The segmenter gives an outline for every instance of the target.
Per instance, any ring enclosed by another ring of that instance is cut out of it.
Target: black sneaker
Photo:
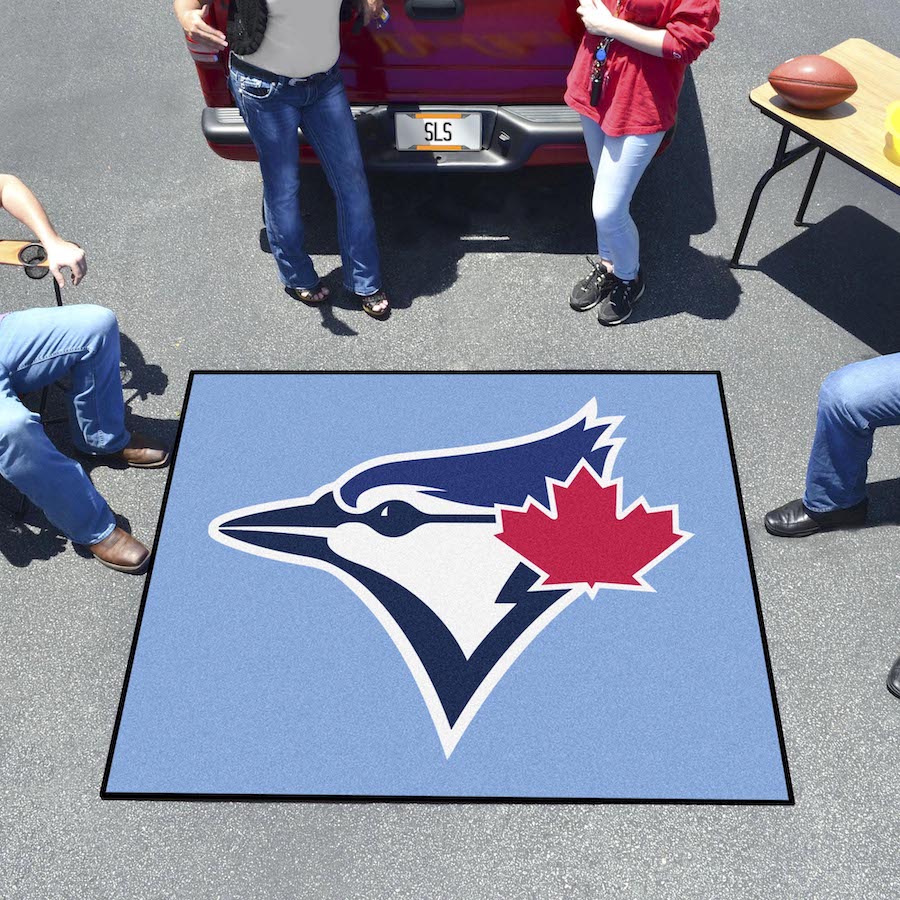
[[[614,286],[607,296],[602,300],[598,314],[598,320],[601,325],[610,326],[622,323],[632,314],[634,307],[644,293],[645,285],[643,273],[640,269],[637,276],[633,281],[625,281],[612,276],[615,282]]]
[[[576,283],[571,292],[570,299],[570,306],[577,311],[587,311],[595,306],[613,289],[615,282],[613,276],[602,263],[594,264],[591,272],[588,276]]]

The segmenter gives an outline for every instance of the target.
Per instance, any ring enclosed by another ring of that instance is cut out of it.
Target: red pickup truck
[[[586,159],[578,115],[562,103],[566,77],[584,28],[570,0],[396,0],[390,4],[390,20],[383,29],[359,29],[348,1],[342,9],[342,53],[340,62],[367,166],[376,171],[467,170],[513,170],[525,165],[581,163]],[[188,42],[206,103],[202,116],[202,131],[211,148],[224,159],[255,160],[255,149],[226,83],[227,53],[206,52]],[[228,0],[212,0],[209,13],[210,23],[224,32]],[[301,139],[301,157],[315,158]]]

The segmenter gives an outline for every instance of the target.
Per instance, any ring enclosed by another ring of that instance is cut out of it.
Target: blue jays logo
[[[572,418],[538,433],[474,446],[383,456],[364,462],[306,497],[260,504],[223,514],[210,523],[209,535],[225,545],[274,560],[322,569],[335,575],[359,597],[385,629],[417,682],[447,759],[491,691],[524,650],[570,604],[586,594],[595,600],[599,589],[653,591],[644,575],[692,536],[678,527],[678,505],[650,507],[642,497],[623,510],[621,479],[613,479],[613,463],[625,439],[612,437],[622,417],[598,418],[596,400],[592,400]]]

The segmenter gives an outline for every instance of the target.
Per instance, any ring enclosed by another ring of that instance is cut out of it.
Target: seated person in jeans
[[[787,537],[802,537],[827,529],[858,525],[865,521],[868,502],[866,496],[867,463],[872,451],[875,430],[882,426],[900,424],[900,352],[844,366],[826,378],[820,390],[816,432],[808,466],[805,496],[767,513],[764,526],[771,534]],[[900,698],[900,657],[891,668],[888,680],[888,689]]]
[[[900,352],[846,366],[830,374],[822,385],[819,396],[816,431],[808,466],[805,496],[767,513],[764,525],[770,534],[786,537],[803,537],[825,529],[862,524],[866,517],[868,502],[866,496],[867,463],[872,451],[875,428],[900,424]]]
[[[116,524],[113,514],[78,463],[59,452],[45,434],[39,416],[24,406],[19,397],[68,376],[67,397],[73,440],[78,451],[87,456],[112,458],[140,468],[164,466],[169,454],[152,440],[126,431],[119,367],[120,355],[118,327],[114,313],[95,305],[28,309],[0,315],[0,475],[28,497],[73,542],[86,545],[95,557],[110,568],[134,574],[144,570],[150,551]],[[59,237],[38,200],[23,183],[11,175],[0,175],[0,206],[29,227],[47,250],[49,268],[61,287],[64,283],[62,269],[70,269],[73,284],[77,286],[87,272],[82,248]]]

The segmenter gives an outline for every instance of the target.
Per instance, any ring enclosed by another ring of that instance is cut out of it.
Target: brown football
[[[850,97],[857,89],[857,82],[848,70],[830,58],[819,55],[804,55],[789,60],[776,67],[769,75],[769,83],[783,99],[793,106],[801,109],[822,110],[842,102]]]

